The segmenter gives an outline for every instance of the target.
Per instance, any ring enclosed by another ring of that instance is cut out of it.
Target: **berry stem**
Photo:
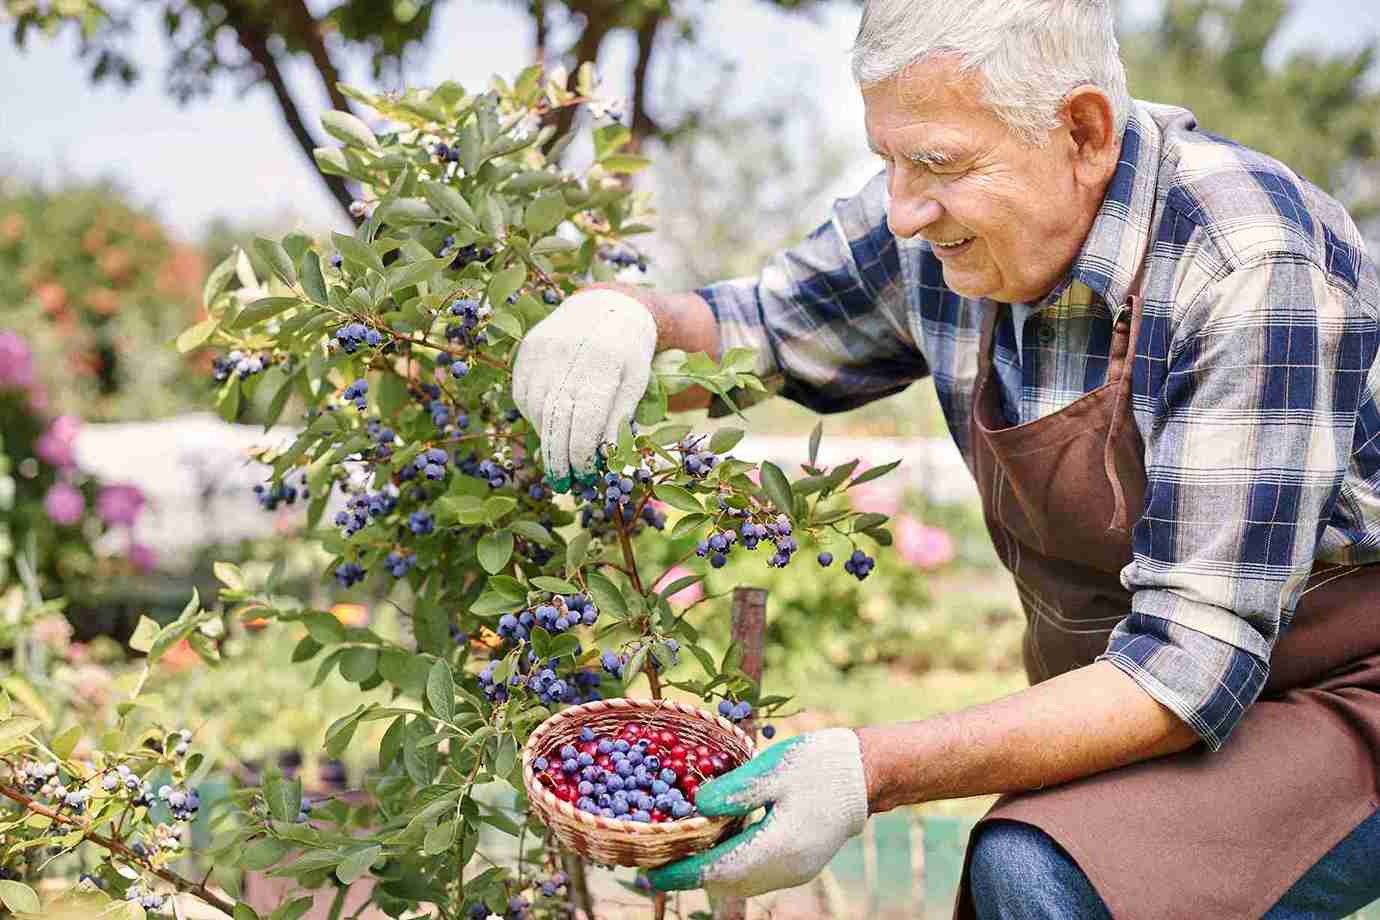
[[[166,869],[157,868],[118,841],[93,832],[86,831],[83,838],[104,848],[127,863],[147,871],[172,885],[180,891],[192,894],[201,900],[228,915],[233,914],[235,905],[222,899],[201,884],[192,882]],[[82,828],[85,832],[85,824],[47,808],[11,786],[0,784],[0,794],[14,801],[32,813],[43,816],[57,823]]]

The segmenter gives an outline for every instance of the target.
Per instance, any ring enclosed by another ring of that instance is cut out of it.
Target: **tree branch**
[[[234,29],[239,42],[260,67],[276,98],[285,120],[312,167],[316,168],[313,151],[317,144],[304,122],[276,60],[268,48],[266,28],[254,20],[252,13],[236,3],[225,3],[226,23]],[[353,196],[340,176],[321,174],[325,185],[347,215]]]
[[[645,13],[636,33],[638,54],[633,73],[633,90],[629,149],[634,153],[640,151],[643,140],[649,136],[661,134],[661,128],[647,112],[648,83],[647,78],[651,58],[654,52],[656,34],[664,16],[664,8]]]
[[[280,0],[280,8],[291,20],[324,84],[332,105],[337,110],[353,112],[350,101],[337,86],[341,81],[339,72],[325,44],[320,21],[314,18],[304,0]]]
[[[190,881],[169,870],[156,868],[147,860],[142,858],[118,841],[93,832],[85,832],[84,838],[104,848],[127,863],[145,870],[174,886],[177,890],[191,894],[228,915],[234,914],[235,905],[222,899],[201,884]],[[82,823],[53,811],[12,787],[0,783],[0,794],[14,801],[29,811],[64,825],[85,829]]]

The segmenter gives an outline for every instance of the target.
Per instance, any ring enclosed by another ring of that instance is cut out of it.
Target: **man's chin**
[[[946,286],[952,291],[966,298],[973,299],[992,298],[998,287],[992,283],[988,278],[968,272],[954,271],[948,266],[944,266],[943,277]]]

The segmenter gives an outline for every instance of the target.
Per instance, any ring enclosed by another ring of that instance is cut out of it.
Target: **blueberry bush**
[[[668,419],[668,397],[696,385],[735,407],[738,392],[761,389],[750,352],[659,354],[647,393],[615,442],[602,445],[600,473],[558,496],[545,481],[537,435],[511,402],[511,365],[524,333],[581,285],[635,274],[646,262],[630,239],[650,229],[648,203],[625,179],[648,164],[625,149],[629,138],[586,65],[572,88],[534,68],[474,95],[453,84],[383,96],[341,88],[380,115],[380,129],[339,111],[322,121],[341,145],[315,151],[321,169],[359,183],[358,230],[318,242],[300,234],[252,243],[273,277],[259,279],[239,252],[212,271],[205,286],[208,317],[178,338],[183,351],[212,347],[220,411],[232,418],[241,400],[269,395],[269,422],[300,408],[304,423],[291,443],[261,456],[273,471],[256,496],[265,509],[304,502],[308,528],[333,557],[324,576],[339,588],[385,592],[406,625],[401,636],[347,623],[280,591],[278,570],[263,579],[221,562],[219,605],[205,611],[197,601],[161,631],[148,621],[136,636],[152,659],[182,639],[213,662],[225,624],[250,620],[305,630],[291,658],[321,681],[336,673],[362,691],[359,706],[339,714],[324,735],[325,754],[336,758],[364,738],[377,738],[376,766],[361,796],[306,804],[300,783],[271,772],[217,815],[210,880],[236,899],[246,870],[291,879],[304,890],[334,886],[333,920],[354,885],[388,917],[570,917],[583,886],[526,805],[519,753],[531,731],[562,705],[672,687],[735,720],[770,718],[790,701],[764,694],[742,671],[736,646],[715,657],[701,645],[701,625],[728,610],[722,593],[676,608],[667,600],[735,557],[756,555],[770,568],[815,564],[861,582],[876,564],[868,549],[891,542],[884,515],[850,510],[845,491],[892,468],[815,467],[819,428],[800,477],[731,455],[744,431],[726,426],[704,434]],[[120,847],[118,815],[179,817],[208,765],[179,755],[181,736],[155,736],[160,752],[138,761],[101,751],[90,764],[76,763],[14,722],[0,732],[0,756],[31,799],[84,792],[82,819],[61,840],[72,846],[102,830]],[[101,880],[113,896],[134,903],[173,886],[216,897],[146,858],[109,847],[140,879],[110,870]],[[293,920],[312,903],[299,893],[276,905],[235,903],[233,917]],[[584,130],[592,135],[592,163],[578,173],[556,168],[554,158]],[[557,115],[574,105],[588,108],[595,124],[556,138]],[[28,806],[35,836],[52,832],[54,820]],[[166,788],[142,785],[155,765],[171,773]],[[633,820],[590,795],[580,806]],[[665,573],[678,565],[692,573],[668,582]]]

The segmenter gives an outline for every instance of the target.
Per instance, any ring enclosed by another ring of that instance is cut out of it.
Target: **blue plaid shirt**
[[[1266,682],[1272,647],[1291,620],[1314,560],[1354,563],[1380,561],[1380,369],[1377,365],[1377,276],[1354,223],[1338,203],[1273,159],[1197,129],[1188,110],[1138,102],[1125,132],[1121,160],[1085,244],[1066,278],[1028,317],[1019,350],[1008,310],[996,332],[994,360],[1010,422],[1023,423],[1057,411],[1105,382],[1114,306],[1125,301],[1149,234],[1153,234],[1143,285],[1144,312],[1133,372],[1133,413],[1145,445],[1147,501],[1133,535],[1133,558],[1121,574],[1133,602],[1102,655],[1194,728],[1211,749],[1219,748]],[[854,197],[836,201],[831,219],[794,248],[774,256],[757,277],[714,284],[700,290],[718,319],[722,345],[758,348],[759,371],[776,392],[820,412],[842,411],[900,391],[919,378],[932,376],[952,437],[972,467],[969,431],[984,303],[946,289],[940,263],[925,242],[893,237],[886,224],[887,191],[884,171]]]

